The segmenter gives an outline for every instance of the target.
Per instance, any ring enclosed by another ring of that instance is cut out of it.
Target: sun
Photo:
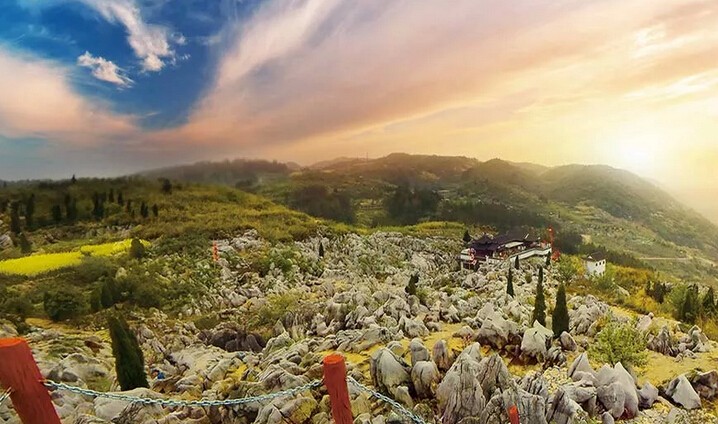
[[[639,143],[634,143],[624,142],[617,145],[616,153],[618,161],[623,168],[643,174],[649,174],[656,169],[656,149],[652,146]]]

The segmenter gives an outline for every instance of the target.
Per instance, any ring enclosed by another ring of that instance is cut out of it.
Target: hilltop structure
[[[520,260],[536,256],[540,256],[545,257],[552,254],[551,244],[540,240],[540,238],[524,232],[511,232],[509,233],[493,236],[485,233],[480,237],[471,241],[468,247],[461,252],[458,259],[463,269],[477,269],[481,263],[486,263],[497,264],[503,262],[516,260],[517,256]]]

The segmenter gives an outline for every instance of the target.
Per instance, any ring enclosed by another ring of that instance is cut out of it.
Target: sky
[[[0,0],[0,179],[53,178],[118,175],[170,164],[241,157],[274,159],[307,164],[340,156],[378,157],[394,152],[469,156],[484,160],[495,158],[552,165],[600,163],[627,169],[653,181],[718,223],[718,26],[718,3],[714,0],[422,0]]]

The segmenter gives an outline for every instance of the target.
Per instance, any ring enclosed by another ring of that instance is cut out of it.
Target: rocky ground
[[[242,253],[267,247],[251,230],[233,239],[218,241],[223,278],[175,318],[156,310],[132,318],[149,369],[160,369],[166,378],[152,380],[151,388],[131,391],[135,395],[181,399],[225,399],[252,396],[298,387],[322,377],[321,359],[335,350],[346,356],[351,377],[399,402],[426,422],[461,423],[508,423],[507,408],[517,406],[522,423],[624,422],[641,423],[718,423],[712,404],[718,393],[718,373],[710,367],[699,370],[686,369],[685,363],[712,363],[717,346],[696,327],[682,334],[674,323],[644,315],[634,324],[643,332],[653,331],[646,348],[652,350],[649,365],[631,373],[623,364],[597,364],[586,352],[611,307],[592,296],[568,298],[571,331],[555,337],[549,328],[530,322],[539,264],[523,262],[521,274],[528,273],[532,278],[514,278],[515,296],[506,295],[506,269],[484,267],[477,272],[458,271],[453,257],[461,245],[443,238],[417,238],[394,233],[377,233],[366,237],[352,234],[333,239],[314,239],[292,245],[311,267],[272,268],[265,276],[246,271]],[[330,423],[328,396],[321,386],[290,397],[232,407],[174,407],[146,406],[55,391],[52,396],[63,422],[70,423]],[[33,321],[34,330],[27,336],[43,374],[54,381],[105,391],[116,390],[114,363],[107,334]],[[284,292],[305,300],[311,308],[282,314],[269,337],[247,327],[245,320]],[[355,422],[372,424],[409,422],[408,418],[355,386],[349,386]],[[198,331],[193,319],[217,311],[221,321],[214,327]],[[649,381],[653,362],[677,369],[664,381]],[[19,423],[9,401],[0,406],[0,422]],[[411,274],[419,274],[418,295],[408,295],[404,290]],[[553,299],[557,284],[550,270],[544,284],[547,299]],[[11,325],[1,324],[0,337],[15,334]],[[326,250],[325,258],[317,257],[320,241]],[[613,313],[609,319],[629,319]]]

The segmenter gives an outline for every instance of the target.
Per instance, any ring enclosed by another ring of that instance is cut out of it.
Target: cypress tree
[[[545,266],[548,267],[550,267],[551,263],[551,253],[549,253],[546,258]]]
[[[124,200],[123,196],[122,191],[118,191],[117,202],[118,205],[123,206],[124,204]]]
[[[14,202],[11,204],[10,221],[11,219],[10,225],[10,229],[12,233],[18,234],[22,231],[21,226],[19,212],[19,206],[20,206],[18,202]]]
[[[115,202],[114,189],[111,188],[109,192],[108,199],[109,202],[113,203]]]
[[[703,298],[702,305],[703,312],[707,315],[711,315],[715,313],[715,306],[714,291],[711,286],[706,293]]]
[[[125,321],[119,317],[108,317],[108,323],[112,344],[113,355],[115,358],[117,379],[123,391],[130,390],[139,387],[149,387],[144,369],[144,358],[138,342],[136,338]]]
[[[539,273],[539,277],[536,290],[536,294],[533,313],[532,322],[537,321],[541,324],[545,326],[545,297],[543,287],[543,269],[540,269]]]
[[[130,213],[132,210],[132,200],[127,200],[126,204],[126,208],[125,209],[127,213]]]
[[[33,219],[35,210],[35,193],[31,194],[26,203],[25,210],[26,225],[28,228],[32,227],[34,223]]]
[[[318,252],[319,257],[323,258],[325,254],[325,252],[324,247],[322,242],[320,242]]]
[[[514,265],[516,270],[519,270],[520,269],[519,256],[517,255],[515,259],[515,265]]]
[[[112,287],[106,282],[102,284],[100,295],[100,302],[103,308],[108,308],[114,305],[115,303],[114,295]]]
[[[171,194],[172,190],[172,185],[169,179],[164,179],[162,183],[162,192],[166,194]]]
[[[552,316],[552,329],[555,337],[559,337],[561,333],[565,331],[568,332],[569,328],[569,319],[566,301],[566,294],[563,282],[558,289],[556,297],[556,304]]]
[[[77,180],[75,174],[73,174],[71,180],[71,184],[75,184]]]
[[[143,201],[140,206],[140,213],[143,218],[148,218],[149,214],[149,209],[145,203]]]
[[[159,210],[157,204],[153,204],[152,209],[153,216],[156,218],[158,217],[158,214]]]
[[[60,205],[56,205],[58,204],[52,206],[51,212],[53,220],[56,223],[60,223],[62,220],[62,211]]]
[[[512,279],[513,281],[513,275],[512,270],[510,267],[507,279],[507,286],[506,293],[513,297],[514,295],[514,291],[513,284]]]
[[[471,242],[472,239],[470,234],[469,233],[468,229],[466,229],[462,239],[465,243],[467,243]]]

